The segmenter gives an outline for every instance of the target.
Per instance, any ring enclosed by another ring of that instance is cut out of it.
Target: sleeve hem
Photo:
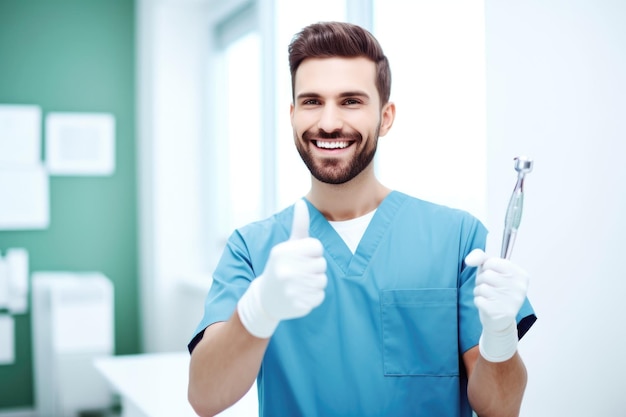
[[[195,335],[188,345],[187,345],[189,353],[191,354],[196,346],[202,339],[204,334],[205,328]]]
[[[537,318],[535,314],[531,314],[527,316],[526,316],[520,320],[519,321],[517,325],[518,335],[518,339],[521,339],[527,332],[537,320]]]

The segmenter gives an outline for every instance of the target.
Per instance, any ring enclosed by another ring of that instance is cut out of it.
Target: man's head
[[[372,163],[377,148],[378,136],[384,136],[389,130],[395,117],[395,106],[389,100],[390,78],[388,63],[378,43],[372,35],[360,27],[346,23],[330,22],[311,25],[302,30],[294,39],[289,48],[292,77],[293,99],[290,111],[296,148],[314,178],[325,184],[344,184],[357,177],[364,179],[374,178]]]
[[[391,73],[388,61],[379,43],[371,33],[359,26],[343,22],[320,22],[308,26],[294,36],[288,49],[292,86],[292,99],[295,89],[296,73],[301,63],[308,58],[353,57],[365,57],[376,65],[376,86],[379,95],[381,107],[389,101],[391,86]]]

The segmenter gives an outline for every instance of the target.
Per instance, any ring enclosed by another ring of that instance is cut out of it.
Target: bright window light
[[[244,36],[229,45],[224,54],[224,68],[226,91],[222,98],[226,101],[226,140],[223,141],[225,150],[224,155],[218,156],[228,161],[227,174],[223,178],[229,185],[224,189],[228,196],[226,200],[228,209],[225,213],[227,220],[224,224],[230,230],[260,218],[262,207],[262,178],[260,174],[262,167],[261,149],[262,143],[261,133],[260,88],[260,35],[255,31]]]

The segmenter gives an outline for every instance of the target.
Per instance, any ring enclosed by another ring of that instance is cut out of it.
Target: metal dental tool
[[[517,232],[521,221],[524,195],[524,183],[525,175],[531,172],[533,168],[533,160],[524,156],[514,158],[515,163],[514,167],[518,174],[516,183],[511,197],[508,206],[505,219],[505,224],[501,252],[501,257],[505,259],[510,259]]]

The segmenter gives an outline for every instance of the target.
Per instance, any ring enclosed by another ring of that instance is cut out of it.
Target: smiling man
[[[291,118],[297,150],[314,178],[322,183],[333,184],[343,184],[355,178],[364,170],[373,168],[372,162],[376,151],[378,138],[389,130],[395,115],[395,106],[388,102],[382,104],[373,81],[376,77],[376,65],[365,57],[333,58],[311,58],[299,65],[295,78],[294,89],[295,98],[291,108]]]
[[[202,319],[188,348],[192,351],[189,381],[189,401],[200,416],[215,415],[241,398],[257,379],[260,416],[471,416],[473,409],[482,417],[518,416],[527,378],[525,367],[517,351],[517,342],[537,319],[526,297],[528,276],[520,267],[507,260],[487,257],[483,251],[487,233],[483,225],[468,213],[418,199],[386,187],[375,177],[374,160],[379,138],[387,134],[395,119],[395,106],[390,101],[391,76],[388,61],[374,36],[358,26],[337,22],[311,24],[296,35],[288,48],[294,98],[290,110],[295,146],[311,174],[311,188],[301,201],[273,216],[238,229],[231,236],[215,272]]]

